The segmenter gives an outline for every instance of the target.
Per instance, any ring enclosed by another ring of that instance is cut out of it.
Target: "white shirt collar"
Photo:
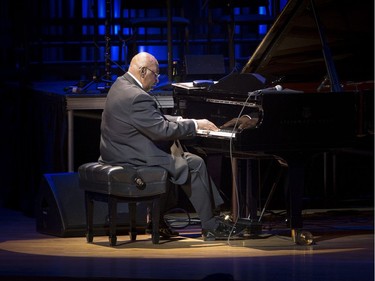
[[[141,82],[132,74],[129,72],[127,72],[139,85],[140,86],[143,88],[143,86]]]

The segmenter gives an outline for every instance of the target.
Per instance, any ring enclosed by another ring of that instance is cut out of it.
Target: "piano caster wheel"
[[[111,247],[116,246],[117,240],[117,236],[115,235],[110,235],[109,238],[109,243]]]
[[[315,244],[314,241],[313,236],[309,231],[305,231],[300,229],[292,229],[292,241],[298,245],[303,245],[307,246]]]
[[[92,243],[93,241],[93,233],[91,232],[87,232],[86,235],[86,239],[87,243]]]
[[[130,239],[131,241],[135,241],[137,236],[137,232],[135,231],[131,231],[130,233],[129,231]]]

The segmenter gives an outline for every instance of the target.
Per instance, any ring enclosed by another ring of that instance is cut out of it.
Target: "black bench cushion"
[[[88,191],[123,197],[135,198],[153,196],[159,195],[166,192],[166,183],[168,176],[168,174],[166,170],[160,167],[152,167],[142,166],[138,167],[128,166],[113,166],[96,162],[82,164],[78,169],[80,189],[81,188]],[[140,184],[136,185],[136,181],[143,183],[144,185]]]

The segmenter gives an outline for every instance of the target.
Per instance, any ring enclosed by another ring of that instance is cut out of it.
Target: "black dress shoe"
[[[232,223],[222,220],[220,220],[217,228],[213,230],[205,229],[202,230],[203,237],[204,241],[227,240],[229,236],[232,237],[236,237],[240,235],[245,230],[245,226],[241,225],[233,225]]]

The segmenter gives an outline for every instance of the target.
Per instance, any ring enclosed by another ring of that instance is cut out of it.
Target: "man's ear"
[[[141,77],[144,78],[147,72],[147,69],[144,67],[143,66],[140,70]]]

